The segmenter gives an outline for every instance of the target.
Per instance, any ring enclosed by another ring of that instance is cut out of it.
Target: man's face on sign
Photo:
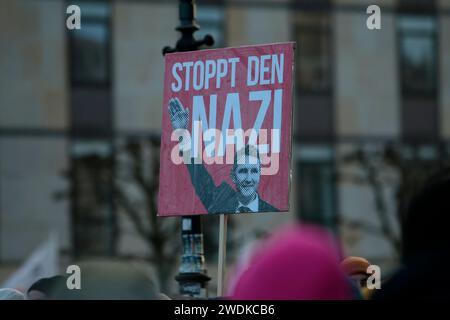
[[[238,191],[244,197],[249,199],[253,198],[257,191],[259,185],[260,179],[261,170],[260,163],[259,159],[255,157],[246,155],[244,163],[243,156],[235,166],[231,176],[232,179],[235,184]]]

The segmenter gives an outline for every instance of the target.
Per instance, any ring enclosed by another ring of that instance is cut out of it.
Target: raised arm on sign
[[[219,193],[223,195],[228,193],[223,192],[217,192],[217,189],[211,176],[205,167],[203,163],[199,164],[195,164],[192,162],[188,162],[186,166],[190,175],[191,181],[197,195],[208,212],[212,212],[212,208],[216,201],[217,195]],[[173,98],[169,100],[168,110],[171,118],[172,126],[174,130],[181,129],[187,129],[189,122],[189,109],[185,108],[177,98]],[[214,212],[218,212],[217,208]],[[230,186],[228,189],[232,190]]]
[[[180,101],[176,98],[173,98],[169,100],[169,104],[168,109],[171,119],[172,126],[174,130],[179,129],[186,129],[188,128],[189,118],[189,110],[188,108],[184,108]]]

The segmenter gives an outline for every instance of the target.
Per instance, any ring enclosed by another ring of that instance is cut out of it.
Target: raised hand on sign
[[[174,130],[179,129],[186,129],[188,128],[189,118],[189,109],[183,107],[181,103],[178,98],[173,98],[169,100],[169,104],[168,109],[171,119],[172,126]]]

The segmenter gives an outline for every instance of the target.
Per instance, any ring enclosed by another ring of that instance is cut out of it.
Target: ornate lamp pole
[[[198,216],[184,216],[181,221],[182,225],[182,235],[183,251],[181,265],[179,269],[179,273],[175,279],[180,283],[180,294],[195,297],[203,297],[207,296],[207,282],[211,279],[207,274],[203,246],[203,237],[201,225],[201,218]],[[181,32],[181,37],[177,42],[175,48],[167,46],[163,48],[163,54],[174,52],[193,51],[198,50],[200,46],[205,45],[210,46],[214,44],[213,36],[207,35],[202,40],[196,40],[193,34],[200,28],[196,21],[196,9],[195,0],[180,0],[179,5],[179,14],[180,24],[175,29]]]

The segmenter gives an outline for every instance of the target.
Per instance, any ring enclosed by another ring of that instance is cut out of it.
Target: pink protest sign
[[[160,167],[159,216],[232,213],[273,212],[289,211],[289,203],[293,78],[294,56],[294,43],[274,44],[167,54],[165,58],[165,72]]]

